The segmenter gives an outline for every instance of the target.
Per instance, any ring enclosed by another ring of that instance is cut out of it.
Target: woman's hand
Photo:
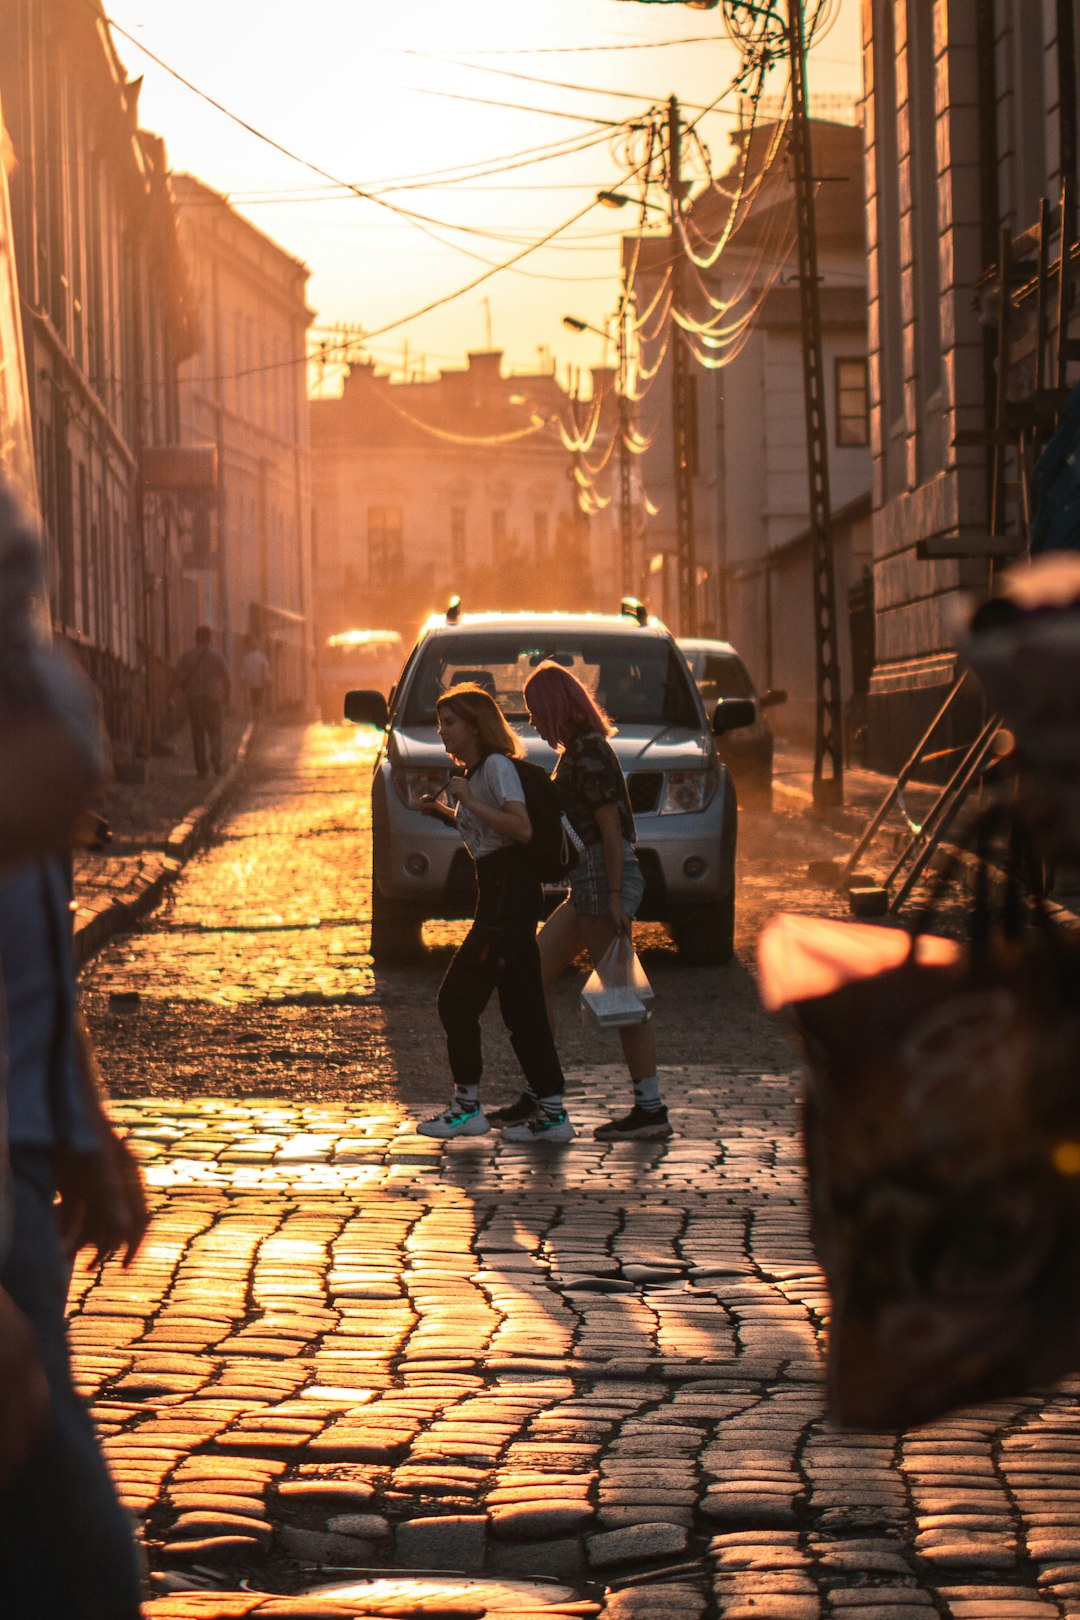
[[[446,790],[449,796],[457,802],[470,806],[474,799],[474,792],[470,781],[465,776],[454,776],[450,781]]]
[[[419,797],[417,805],[422,815],[442,820],[452,817],[452,811],[441,800],[440,794],[427,794]]]
[[[626,911],[619,893],[611,892],[609,896],[609,912],[611,916],[617,933],[630,937],[632,920]]]

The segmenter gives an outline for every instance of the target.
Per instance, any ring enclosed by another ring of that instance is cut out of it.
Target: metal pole
[[[804,385],[809,478],[816,664],[816,710],[813,803],[818,811],[843,802],[842,721],[830,507],[827,427],[811,145],[807,100],[802,0],[788,0],[788,36],[792,99],[791,144],[798,237],[800,305],[803,337]]]
[[[623,594],[635,594],[631,466],[628,441],[630,424],[627,391],[627,311],[625,290],[618,311],[617,428],[619,435],[619,492],[621,587]]]
[[[694,474],[692,381],[690,376],[685,334],[674,317],[681,305],[683,250],[678,229],[682,197],[680,166],[681,127],[677,97],[671,96],[668,110],[668,180],[670,199],[670,223],[672,294],[671,319],[673,467],[675,493],[676,557],[680,631],[683,636],[694,636],[697,630],[697,590],[693,498],[693,478]]]

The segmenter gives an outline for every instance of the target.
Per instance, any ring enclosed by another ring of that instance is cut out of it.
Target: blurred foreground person
[[[0,1015],[0,1076],[7,1089],[11,1162],[0,1140],[0,1612],[6,1620],[122,1620],[139,1615],[138,1572],[132,1534],[116,1498],[88,1417],[72,1386],[64,1316],[71,1253],[89,1241],[105,1252],[123,1242],[134,1248],[146,1224],[138,1176],[104,1120],[96,1095],[92,1059],[76,1015],[70,933],[70,883],[63,858],[98,788],[103,768],[101,735],[92,694],[73,664],[50,642],[42,555],[36,519],[0,479]],[[58,1221],[54,1200],[57,1188],[62,1196]]]
[[[5,484],[0,472],[0,868],[43,852],[70,849],[76,829],[97,790],[103,769],[101,734],[92,693],[74,663],[52,643],[47,616],[43,556],[36,519]]]
[[[80,1247],[91,1246],[98,1260],[121,1248],[131,1260],[147,1227],[147,1212],[138,1167],[104,1116],[92,1052],[77,1009],[70,931],[70,882],[65,863],[54,858],[26,865],[0,879],[0,963],[6,1006],[8,1133],[13,1197],[10,1241],[0,1273],[2,1288],[31,1325],[50,1394],[47,1414],[28,1455],[0,1490],[0,1613],[9,1620],[135,1620],[140,1611],[140,1573],[130,1521],[119,1503],[88,1414],[73,1386],[64,1308],[72,1262]]]

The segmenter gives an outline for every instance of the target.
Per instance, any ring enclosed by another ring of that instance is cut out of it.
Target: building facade
[[[470,353],[466,368],[442,371],[435,381],[396,383],[367,363],[352,366],[340,398],[312,400],[317,601],[321,637],[353,628],[384,627],[410,635],[420,619],[458,593],[471,609],[609,608],[618,596],[610,498],[593,475],[610,434],[602,379],[596,402],[574,406],[551,373],[504,376],[499,351]]]
[[[1075,294],[1057,302],[1061,263],[1075,274],[1079,6],[1076,0],[862,0],[870,285],[870,380],[873,469],[873,565],[876,651],[870,693],[871,762],[895,770],[950,690],[959,673],[955,642],[959,599],[986,591],[994,568],[1025,549],[1024,499],[1034,452],[1052,421],[1040,418],[1034,393],[1076,378],[1075,361],[1058,369],[1049,362],[1060,310],[1075,323]],[[939,745],[969,735],[975,715],[960,701]],[[1040,278],[1051,290],[1049,300],[1039,298]],[[1012,432],[1026,423],[1026,447]]]
[[[138,128],[138,83],[129,82],[111,44],[102,10],[84,0],[0,0],[0,89],[14,163],[10,182],[13,235],[23,310],[24,338],[40,500],[51,554],[51,599],[55,631],[71,646],[97,686],[119,764],[148,751],[164,712],[169,666],[181,648],[184,614],[184,516],[171,501],[149,495],[141,475],[146,451],[175,440],[177,428],[176,366],[193,345],[190,302],[178,247],[163,145]]]
[[[699,633],[732,640],[761,688],[784,688],[789,694],[783,729],[796,737],[813,737],[816,663],[801,324],[793,194],[782,129],[769,123],[736,132],[731,168],[685,208],[679,301],[694,369],[693,499]],[[869,514],[870,463],[867,379],[867,276],[864,228],[863,136],[858,126],[812,120],[814,172],[828,178],[817,189],[817,221],[823,356],[827,382],[828,450],[842,691],[846,701],[854,692],[847,601],[870,559]],[[624,267],[636,290],[644,382],[637,429],[648,446],[641,463],[648,506],[641,537],[643,582],[658,612],[678,623],[670,323],[650,314],[672,265],[671,238],[667,235],[625,239]],[[656,357],[667,343],[669,351],[656,370]]]
[[[195,503],[192,543],[186,558],[199,620],[211,626],[238,679],[243,653],[252,642],[261,646],[271,662],[273,706],[280,714],[306,714],[313,700],[313,657],[310,434],[306,390],[306,331],[313,315],[306,303],[307,268],[235,212],[224,198],[189,175],[173,176],[179,232],[197,316],[198,346],[180,371],[180,442],[193,449],[216,447],[217,493]]]

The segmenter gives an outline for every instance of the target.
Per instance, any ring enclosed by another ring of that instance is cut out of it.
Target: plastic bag
[[[613,941],[582,989],[581,998],[583,1016],[597,1028],[605,1029],[643,1023],[649,1018],[654,993],[628,935],[620,934]]]

